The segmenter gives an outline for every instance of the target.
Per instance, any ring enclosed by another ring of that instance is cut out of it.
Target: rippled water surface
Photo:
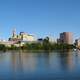
[[[80,51],[69,51],[65,52],[61,51],[47,52],[39,52],[31,53],[33,52],[14,51],[10,51],[8,52],[0,52],[0,80],[80,80]]]

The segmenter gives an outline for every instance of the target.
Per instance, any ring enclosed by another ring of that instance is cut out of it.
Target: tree
[[[47,37],[43,40],[43,44],[44,50],[49,50],[50,48],[50,46],[49,37]]]

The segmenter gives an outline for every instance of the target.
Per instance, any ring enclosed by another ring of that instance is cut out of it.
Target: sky
[[[41,37],[52,36],[55,38],[58,38],[59,37],[59,33],[64,32],[73,32],[73,37],[75,38],[79,38],[80,36],[80,0],[0,0],[0,38],[6,39],[10,37],[12,33],[12,31],[15,27],[16,29],[17,34],[19,34],[19,32],[26,32],[30,34],[32,34],[39,38]]]

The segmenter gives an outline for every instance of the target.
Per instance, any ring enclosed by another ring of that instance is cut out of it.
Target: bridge
[[[17,40],[15,41],[0,41],[0,44],[8,45],[12,45],[17,43],[21,40]]]

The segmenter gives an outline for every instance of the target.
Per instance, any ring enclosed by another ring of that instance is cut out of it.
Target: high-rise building
[[[16,29],[14,28],[12,32],[12,36],[13,38],[16,37]]]
[[[73,44],[73,34],[70,32],[62,32],[64,33],[60,33],[59,43],[69,44]]]

